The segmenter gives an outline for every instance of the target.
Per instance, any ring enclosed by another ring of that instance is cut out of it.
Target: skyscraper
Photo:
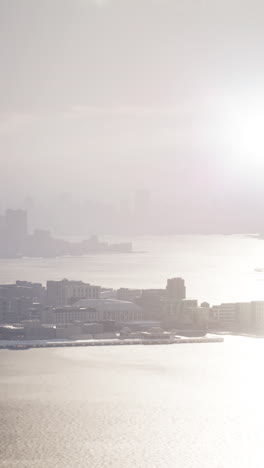
[[[7,232],[12,235],[15,233],[16,237],[25,237],[27,234],[28,229],[27,224],[27,211],[19,209],[18,210],[14,210],[8,209],[5,215]]]
[[[172,301],[180,301],[186,298],[186,290],[185,283],[184,279],[180,278],[173,278],[167,280],[166,292],[166,296],[167,300]]]
[[[7,256],[12,255],[10,256],[22,254],[25,246],[26,238],[28,233],[27,214],[26,210],[14,210],[8,209],[5,214],[5,220],[4,235],[3,248],[4,252]]]

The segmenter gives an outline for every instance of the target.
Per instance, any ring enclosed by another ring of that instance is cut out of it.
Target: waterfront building
[[[34,301],[44,303],[45,301],[46,289],[39,283],[33,283],[25,281],[16,281],[16,284],[4,284],[0,285],[0,297],[4,297],[9,299],[25,297],[30,297]]]
[[[114,299],[83,299],[78,302],[75,306],[94,308],[96,311],[96,321],[110,321],[108,320],[125,322],[130,321],[138,321],[142,320],[142,308],[134,303],[133,302],[116,300]]]
[[[33,339],[31,340],[37,339],[35,340],[42,339],[52,339],[56,338],[56,330],[54,326],[47,325],[43,325],[38,321],[32,320],[27,321],[23,322],[24,332],[25,339]]]
[[[97,314],[95,308],[86,307],[67,306],[63,307],[55,308],[46,311],[45,318],[46,323],[55,324],[59,324],[63,325],[68,324],[74,322],[79,322],[83,323],[88,322],[93,322],[97,321]]]
[[[186,300],[186,290],[185,283],[184,279],[180,278],[172,278],[167,280],[167,284],[165,293],[165,297],[163,303],[163,320],[168,321],[173,321],[174,323],[182,321],[184,312],[191,307],[197,307],[197,301],[190,300]]]
[[[22,320],[26,320],[30,318],[30,309],[32,305],[32,299],[29,297],[17,297],[10,300],[10,306],[12,314],[12,322],[21,322]]]
[[[16,281],[16,284],[8,284],[0,285],[0,323],[12,323],[19,322],[22,320],[31,318],[32,315],[36,317],[39,315],[39,312],[46,300],[46,290],[41,284],[24,281]]]
[[[13,315],[11,318],[10,302],[7,298],[3,297],[0,297],[0,324],[12,323],[13,321]]]
[[[242,303],[237,303],[237,318],[238,326],[240,330],[246,332],[251,331],[255,327],[255,323],[253,311],[253,304],[255,303],[249,302],[240,302]]]
[[[250,304],[252,304],[252,309],[253,323],[256,330],[256,331],[263,332],[264,330],[264,301],[254,301]]]
[[[264,301],[254,301],[250,302],[232,303],[227,303],[211,307],[210,312],[210,326],[218,329],[232,331],[239,331],[247,333],[256,332],[260,332],[264,330]]]
[[[141,295],[136,301],[137,304],[142,307],[143,311],[143,316],[144,320],[149,320],[160,321],[162,318],[163,308],[165,293],[165,289],[147,289],[143,290]]]
[[[186,290],[185,283],[184,279],[180,278],[173,278],[167,280],[166,293],[166,299],[168,302],[185,300],[186,296]]]
[[[196,306],[198,307],[193,307],[191,308],[192,314],[192,318],[194,326],[194,328],[199,329],[204,329],[208,328],[209,320],[210,309],[208,305],[208,307],[202,306],[200,307]]]
[[[212,306],[210,312],[210,325],[219,328],[223,328],[227,330],[232,330],[237,326],[238,322],[238,310],[237,303],[223,303],[223,304]]]
[[[22,339],[24,338],[24,326],[20,325],[17,325],[3,324],[1,325],[0,326],[0,339],[3,340]]]
[[[116,291],[116,297],[118,300],[131,301],[133,302],[134,301],[141,296],[142,292],[140,289],[133,289],[125,288],[121,288]]]
[[[84,282],[80,281],[70,281],[65,279],[60,281],[47,281],[47,305],[55,306],[55,307],[68,305],[73,304],[81,299],[98,299],[100,296],[100,286],[94,286]]]
[[[57,325],[55,328],[56,338],[59,339],[73,339],[80,338],[82,335],[82,327],[74,324],[68,324],[66,325],[61,325],[63,326]],[[86,339],[92,338],[92,336],[90,335],[86,335]]]
[[[27,289],[28,294],[30,290],[30,296],[34,302],[37,302],[41,304],[44,304],[46,300],[46,288],[40,283],[35,283],[27,281],[16,281],[15,285],[19,288],[29,288],[31,289]]]

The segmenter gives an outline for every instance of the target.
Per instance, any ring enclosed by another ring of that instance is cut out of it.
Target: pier
[[[48,340],[19,340],[21,341],[4,340],[0,341],[0,349],[21,350],[25,350],[33,348],[51,348],[74,347],[104,346],[151,345],[166,345],[181,344],[204,343],[219,343],[224,341],[224,337],[197,337],[193,338],[187,337],[178,338],[172,339],[140,339],[113,339],[95,340],[97,339],[89,340],[66,340],[62,341]]]

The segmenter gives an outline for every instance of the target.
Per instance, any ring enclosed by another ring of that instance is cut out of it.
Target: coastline
[[[149,345],[182,344],[205,343],[220,343],[224,342],[224,338],[215,336],[209,337],[178,337],[168,339],[161,338],[141,339],[107,339],[75,340],[15,340],[17,341],[9,340],[0,340],[0,350],[7,349],[20,351],[35,348],[44,348],[67,347],[78,347],[101,346],[118,346]]]

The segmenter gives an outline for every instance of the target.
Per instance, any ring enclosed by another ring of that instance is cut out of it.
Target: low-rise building
[[[142,320],[142,308],[132,302],[126,301],[121,301],[113,299],[85,299],[79,301],[75,306],[93,308],[96,312],[94,321],[119,321],[124,322],[131,321]]]
[[[10,302],[7,298],[1,297],[0,298],[0,324],[12,323],[14,322],[12,312],[10,306]]]
[[[254,301],[250,304],[252,304],[252,316],[254,327],[255,328],[257,332],[263,333],[264,329],[264,301]]]
[[[194,328],[203,330],[208,328],[209,322],[210,308],[208,307],[202,306],[204,307],[200,307],[196,306],[198,307],[193,307],[191,308],[192,312],[192,316],[194,327]]]
[[[99,323],[86,323],[82,325],[82,334],[85,335],[94,335],[99,334],[104,332],[104,328],[103,324]]]
[[[142,292],[140,289],[133,289],[125,288],[121,288],[117,290],[116,294],[116,298],[119,300],[125,301],[129,301],[133,302],[134,301],[141,296]]]
[[[82,336],[82,328],[73,324],[69,324],[67,325],[58,325],[55,327],[56,339],[74,339],[81,338]],[[89,338],[88,336],[87,339]]]
[[[253,330],[255,326],[255,321],[253,311],[254,309],[253,304],[255,303],[249,302],[240,302],[242,303],[237,303],[237,319],[239,331],[240,330],[244,332],[249,332]]]
[[[80,307],[67,306],[63,307],[50,309],[46,312],[46,323],[56,324],[60,324],[64,325],[78,321],[83,323],[88,322],[93,322],[97,320],[97,313],[94,308],[84,307]]]
[[[56,338],[56,331],[54,326],[42,325],[41,326],[40,322],[34,321],[28,321],[23,323],[24,327],[25,340],[26,339],[36,340],[47,339],[52,339]]]
[[[16,325],[1,325],[0,328],[0,339],[4,340],[13,339],[23,339],[24,337],[24,326],[20,324]]]
[[[230,330],[235,329],[238,323],[238,310],[237,303],[224,303],[219,305],[215,305],[211,307],[209,321],[211,327],[217,327],[215,328]]]
[[[230,303],[222,304],[218,306],[213,306],[210,310],[210,327],[218,329],[232,331],[240,331],[246,333],[259,332],[264,331],[264,301],[251,301],[253,302]]]

